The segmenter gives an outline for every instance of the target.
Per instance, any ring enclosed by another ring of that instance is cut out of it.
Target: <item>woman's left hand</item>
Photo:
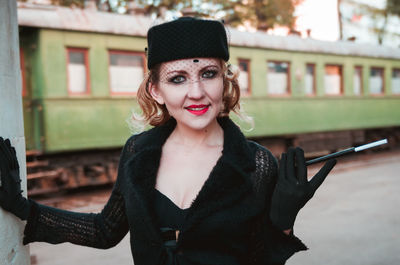
[[[292,229],[297,215],[300,210],[313,196],[315,192],[325,179],[336,163],[335,159],[329,160],[309,182],[307,178],[307,168],[305,163],[304,152],[301,148],[297,147],[295,148],[289,147],[287,154],[283,152],[279,167],[279,175],[273,194],[271,203],[270,216],[272,223],[281,229],[284,230]]]

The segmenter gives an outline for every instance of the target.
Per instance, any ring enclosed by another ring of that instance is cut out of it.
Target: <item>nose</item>
[[[204,88],[202,82],[198,81],[194,81],[196,82],[190,82],[192,83],[188,84],[188,92],[187,94],[189,98],[194,99],[201,99],[204,95]]]

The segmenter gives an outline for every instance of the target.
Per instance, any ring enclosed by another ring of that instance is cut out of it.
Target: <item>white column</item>
[[[25,151],[25,143],[22,111],[21,80],[19,57],[19,44],[16,0],[0,0],[0,135],[4,138],[9,138],[16,149],[20,168],[22,182],[21,184],[26,197],[26,174]],[[25,265],[30,264],[29,251],[28,247],[22,246],[23,230],[26,222],[21,222],[18,218],[0,209],[0,261],[1,265]]]

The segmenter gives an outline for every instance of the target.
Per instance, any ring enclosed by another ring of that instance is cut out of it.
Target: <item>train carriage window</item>
[[[109,69],[111,90],[112,94],[132,94],[136,93],[140,85],[144,78],[144,55],[139,53],[118,51],[110,51],[110,64]]]
[[[370,70],[370,80],[369,78],[370,92],[372,94],[382,94],[384,90],[384,79],[383,81],[384,72],[383,68],[372,67]]]
[[[392,88],[392,94],[400,94],[400,69],[393,69],[392,72],[392,84],[391,82]]]
[[[246,59],[239,59],[239,65],[240,73],[238,79],[238,80],[242,95],[250,94],[250,88],[251,90],[250,81],[250,61]]]
[[[308,95],[315,95],[316,88],[315,87],[315,64],[307,64],[306,66],[305,85],[305,94]]]
[[[88,58],[87,49],[71,48],[67,48],[68,56],[68,64],[67,68],[68,74],[68,90],[70,94],[85,94],[89,93],[89,85],[90,85],[89,81]]]
[[[361,95],[363,90],[362,73],[362,67],[360,66],[356,66],[354,67],[353,84],[353,89],[354,95]]]
[[[289,73],[289,63],[285,62],[269,61],[268,64],[267,83],[268,93],[272,95],[283,95],[288,94],[290,90]]]
[[[342,66],[340,65],[326,65],[325,67],[324,86],[325,90],[325,94],[330,95],[340,95],[342,90]]]

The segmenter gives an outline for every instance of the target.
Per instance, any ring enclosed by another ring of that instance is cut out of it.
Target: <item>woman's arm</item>
[[[336,163],[336,159],[332,159],[327,162],[310,181],[308,181],[307,174],[307,169],[304,156],[304,151],[298,147],[289,149],[287,154],[283,154],[280,162],[278,179],[272,195],[270,215],[272,223],[284,231],[292,229],[297,215],[300,210],[313,196],[316,191],[323,182]]]
[[[293,229],[282,229],[273,224],[270,217],[271,200],[278,177],[278,164],[274,156],[265,148],[255,143],[254,147],[256,150],[255,154],[256,166],[256,170],[254,174],[255,191],[258,198],[263,201],[265,205],[263,213],[259,220],[254,227],[254,234],[252,240],[253,249],[252,254],[255,260],[254,264],[272,265],[283,264],[295,253],[302,250],[306,250],[307,248],[293,233]]]
[[[298,238],[293,235],[293,227],[296,216],[300,209],[310,200],[317,189],[322,183],[337,161],[329,160],[313,178],[309,182],[307,178],[307,169],[305,164],[304,153],[300,148],[289,148],[288,154],[283,154],[278,170],[276,161],[273,157],[274,165],[269,172],[269,178],[273,180],[274,185],[268,190],[267,195],[269,202],[268,211],[266,215],[264,230],[265,243],[264,264],[282,264],[296,252],[302,250],[308,249]]]
[[[124,199],[115,186],[107,203],[101,212],[96,214],[90,213],[80,213],[63,210],[42,205],[30,200],[32,207],[24,233],[24,238],[23,243],[26,244],[37,241],[45,242],[54,244],[68,242],[75,244],[103,249],[113,247],[123,239],[129,229],[127,218],[125,212]]]
[[[125,206],[123,197],[119,190],[118,185],[116,184],[108,201],[104,208],[101,212],[96,214],[78,213],[54,208],[39,204],[32,200],[28,200],[22,196],[20,183],[19,168],[15,150],[11,145],[8,139],[5,140],[0,137],[0,172],[1,176],[0,199],[0,206],[4,209],[14,214],[22,220],[27,220],[27,224],[24,232],[24,244],[36,241],[46,242],[55,244],[65,242],[70,242],[75,244],[99,248],[109,248],[119,243],[129,230],[127,218],[125,212]],[[122,173],[121,167],[128,152],[125,147],[121,155],[118,173],[119,178]]]

